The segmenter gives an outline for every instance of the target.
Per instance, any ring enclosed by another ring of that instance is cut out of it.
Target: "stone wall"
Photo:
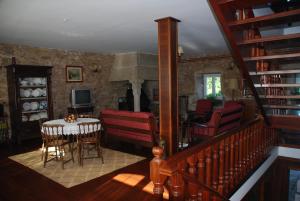
[[[38,48],[27,46],[4,44],[0,44],[0,103],[5,103],[5,111],[8,112],[8,101],[6,73],[6,69],[4,66],[11,64],[11,58],[15,57],[18,64],[48,65],[53,66],[52,77],[52,94],[54,114],[54,119],[67,113],[67,107],[70,106],[69,96],[71,88],[80,87],[86,87],[92,89],[92,100],[95,107],[95,115],[103,108],[118,108],[118,97],[122,97],[126,96],[126,91],[128,82],[111,82],[108,80],[114,59],[114,55],[94,53],[90,53],[75,51],[67,51],[54,49]],[[211,55],[207,56],[185,60],[179,64],[179,95],[185,95],[189,96],[189,110],[194,109],[197,98],[195,76],[204,73],[222,73],[222,90],[225,100],[230,100],[232,91],[228,87],[228,80],[234,78],[240,80],[240,75],[238,70],[233,63],[231,55]],[[70,65],[83,66],[83,77],[84,81],[79,83],[67,83],[65,76],[65,65]],[[158,87],[158,81],[145,81],[143,88],[152,102],[153,89]],[[240,94],[239,89],[235,92],[237,98]]]
[[[114,55],[93,53],[88,53],[76,51],[69,51],[41,48],[37,48],[26,46],[0,44],[0,103],[5,103],[5,111],[8,112],[8,101],[6,73],[6,69],[4,66],[11,64],[11,58],[15,56],[17,64],[48,65],[53,66],[52,73],[52,93],[54,116],[56,118],[67,113],[67,108],[70,104],[69,96],[71,88],[82,87],[86,87],[92,90],[92,101],[95,107],[93,112],[97,115],[102,108],[117,108],[117,98],[121,96],[125,96],[127,86],[125,82],[110,82],[109,79],[110,70],[114,60]],[[65,65],[70,65],[83,66],[83,82],[75,83],[67,83],[65,76]]]
[[[208,56],[195,58],[186,59],[181,62],[179,66],[179,95],[185,95],[189,97],[189,109],[194,111],[196,100],[198,99],[196,90],[195,85],[196,87],[196,76],[200,74],[221,73],[221,89],[225,100],[231,100],[232,92],[228,85],[230,79],[237,79],[238,83],[242,82],[241,81],[241,77],[238,68],[234,65],[232,57],[229,55],[212,55]],[[240,89],[236,88],[234,91],[236,98],[240,97]]]

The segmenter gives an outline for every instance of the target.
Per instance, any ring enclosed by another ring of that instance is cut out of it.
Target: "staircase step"
[[[297,84],[254,84],[254,86],[258,88],[259,87],[288,87],[286,88],[300,87],[300,83],[295,83]]]
[[[222,6],[228,6],[240,9],[242,8],[246,8],[258,5],[263,5],[268,3],[277,2],[281,0],[254,0],[248,1],[232,0],[219,0],[218,3],[219,4]]]
[[[280,70],[270,71],[254,72],[249,72],[249,74],[253,76],[260,75],[272,75],[287,74],[295,74],[300,73],[300,69],[296,69],[298,70]]]
[[[277,59],[284,59],[295,58],[300,57],[300,53],[296,52],[298,53],[279,54],[273,55],[260,56],[254,57],[244,57],[243,59],[245,62],[250,61],[268,60]]]
[[[265,42],[263,43],[270,42],[275,42],[285,40],[297,39],[300,38],[300,33],[298,33],[294,34],[280,35],[264,37],[260,38],[245,40],[238,42],[237,41],[237,45],[249,45],[259,43]]]
[[[300,17],[300,9],[293,9],[295,10],[286,11],[263,16],[256,17],[244,19],[244,20],[233,21],[228,23],[228,26],[233,29],[241,29],[255,27],[257,28],[260,27],[275,25],[290,23],[297,21],[299,21]]]
[[[289,129],[299,131],[300,129],[300,116],[292,115],[268,115],[269,119],[270,119],[271,125],[274,128],[285,129]]]
[[[279,109],[286,109],[299,110],[300,108],[300,106],[298,105],[263,105],[264,108]]]
[[[259,97],[263,99],[300,99],[300,95],[294,95],[282,96],[268,95],[264,96],[266,95],[260,95]]]

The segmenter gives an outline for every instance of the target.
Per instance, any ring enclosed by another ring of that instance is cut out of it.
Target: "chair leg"
[[[79,143],[77,144],[78,154],[78,162],[80,166],[81,164],[81,144]]]
[[[104,161],[102,151],[100,145],[101,144],[96,144],[97,154],[98,152],[98,157],[101,158],[102,162],[103,165],[104,163]]]
[[[43,163],[44,167],[45,168],[48,156],[48,146],[46,146],[45,154],[44,159],[44,165]]]
[[[65,152],[64,145],[63,147],[59,147],[59,153],[62,167],[63,170],[64,168],[64,158],[63,153]]]
[[[69,152],[71,153],[72,162],[74,163],[73,149],[73,142],[72,144],[70,143],[68,144],[69,148]]]
[[[41,161],[43,161],[44,155],[44,143],[43,141],[42,146],[41,152],[42,150],[41,157]]]

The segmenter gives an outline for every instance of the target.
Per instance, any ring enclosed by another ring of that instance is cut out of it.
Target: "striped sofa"
[[[151,147],[157,144],[158,140],[158,135],[156,123],[154,117],[152,113],[144,112],[118,111],[120,110],[104,109],[106,110],[101,111],[100,116],[101,125],[103,126],[106,144],[107,143],[112,140],[125,141],[130,143],[137,144],[148,147]]]

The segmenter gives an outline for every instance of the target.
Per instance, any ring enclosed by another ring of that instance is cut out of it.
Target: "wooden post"
[[[177,151],[178,144],[177,140],[178,130],[178,83],[177,78],[178,74],[177,65],[177,23],[181,21],[171,17],[161,19],[155,20],[158,24],[158,51],[159,73],[159,92],[160,114],[160,136],[166,140],[166,152],[169,156]]]
[[[153,183],[154,186],[153,191],[155,196],[155,200],[163,200],[163,196],[164,188],[163,186],[166,179],[166,177],[161,175],[160,176],[159,169],[162,164],[163,164],[164,160],[162,159],[163,153],[163,149],[160,147],[153,147],[152,151],[155,157],[151,160],[150,165],[150,178]]]

